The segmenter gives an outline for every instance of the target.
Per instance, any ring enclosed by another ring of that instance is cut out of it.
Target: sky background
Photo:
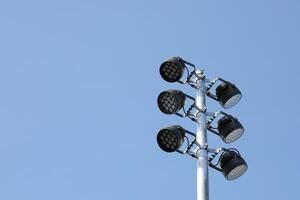
[[[162,114],[157,107],[156,98],[161,91],[168,89],[180,89],[193,96],[194,90],[185,85],[171,84],[162,80],[159,74],[159,65],[165,59],[174,56],[180,56],[204,69],[208,78],[220,76],[236,84],[243,93],[243,100],[227,112],[239,118],[247,131],[240,140],[227,146],[216,135],[208,134],[210,147],[233,147],[239,149],[249,166],[248,172],[238,180],[228,182],[218,171],[210,170],[210,196],[212,200],[223,199],[239,200],[268,199],[299,199],[300,162],[297,154],[299,143],[299,116],[300,14],[300,0],[205,1],[201,0],[108,0],[60,0],[38,1],[2,0],[0,6],[0,200],[114,200],[118,199],[131,200],[196,199],[196,161],[187,156],[166,153],[160,150],[156,142],[156,135],[159,129],[167,125],[178,124],[194,132],[196,126],[188,120]],[[207,104],[210,111],[223,110],[217,102],[208,99]]]

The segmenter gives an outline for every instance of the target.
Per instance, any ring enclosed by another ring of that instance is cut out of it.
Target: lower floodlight
[[[181,91],[177,90],[169,90],[160,93],[157,99],[157,103],[159,108],[163,113],[168,114],[173,114],[183,108],[185,101],[186,97],[185,96]]]
[[[244,131],[244,129],[241,123],[236,119],[232,117],[224,116],[217,122],[218,124],[218,129],[219,135],[224,142],[228,144],[229,143],[235,142],[237,140],[243,135]]]
[[[174,152],[180,148],[184,141],[185,133],[184,129],[181,126],[177,125],[173,125],[175,126],[171,126],[161,129],[158,133],[157,138],[157,142],[159,146],[163,151],[168,152]]]
[[[181,58],[177,57],[173,57],[163,62],[160,67],[160,73],[163,79],[168,82],[176,82],[180,80],[183,75],[185,67],[186,67],[183,60]]]
[[[220,158],[220,166],[224,176],[225,176],[225,178],[229,180],[233,180],[238,178],[244,174],[247,170],[248,168],[247,164],[240,154],[234,151],[231,150],[229,151],[224,152]]]
[[[241,100],[242,96],[242,94],[238,88],[234,85],[230,83],[226,82],[225,82],[221,84],[216,88],[216,95],[220,104],[225,108],[230,108],[235,105]]]

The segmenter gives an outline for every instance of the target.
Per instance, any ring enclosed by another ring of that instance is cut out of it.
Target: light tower
[[[203,70],[196,70],[196,66],[179,57],[173,57],[163,62],[160,67],[160,74],[165,81],[173,83],[176,82],[183,84],[188,84],[196,90],[196,98],[190,96],[179,90],[169,90],[161,92],[158,97],[157,101],[159,109],[165,114],[171,115],[174,114],[183,118],[187,117],[196,123],[197,130],[196,133],[191,132],[178,125],[169,126],[162,129],[158,132],[157,141],[160,148],[166,152],[176,152],[189,155],[198,160],[197,167],[197,200],[209,200],[208,167],[209,166],[218,171],[222,172],[226,179],[233,180],[241,176],[247,171],[248,167],[238,150],[231,148],[209,148],[207,141],[207,130],[217,135],[226,143],[231,143],[239,139],[244,134],[244,128],[238,119],[222,111],[214,112],[208,112],[206,106],[206,97],[209,97],[219,102],[223,108],[227,109],[237,104],[242,99],[242,94],[238,88],[233,84],[221,78],[217,78],[210,80],[206,78]],[[212,94],[211,91],[218,81],[220,83]],[[212,161],[219,160],[216,162]]]

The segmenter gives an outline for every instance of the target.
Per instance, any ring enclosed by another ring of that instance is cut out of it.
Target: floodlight
[[[184,105],[185,99],[186,99],[185,94],[178,90],[167,90],[169,91],[165,91],[159,94],[157,101],[159,108],[163,113],[168,114],[173,114],[180,110]]]
[[[185,133],[184,129],[181,126],[177,125],[173,125],[175,126],[170,126],[162,129],[158,132],[157,139],[158,144],[161,149],[167,152],[173,152],[179,149],[182,144],[184,141]]]
[[[235,105],[241,100],[242,96],[242,95],[239,89],[234,85],[230,83],[226,82],[225,82],[221,84],[216,88],[216,95],[220,104],[226,109],[231,107]]]
[[[183,75],[185,67],[186,67],[183,60],[181,58],[177,57],[173,57],[163,62],[160,67],[160,73],[163,79],[168,82],[175,82],[180,80]]]
[[[244,174],[247,170],[248,168],[247,164],[240,154],[234,151],[230,150],[223,153],[220,158],[220,166],[224,175],[226,179],[231,180],[237,179],[238,178]]]
[[[242,93],[236,86],[228,81],[218,77],[211,80],[206,77],[203,69],[197,69],[195,65],[187,61],[180,57],[173,57],[161,63],[159,71],[162,78],[167,82],[185,84],[190,86],[196,90],[196,97],[190,96],[186,93],[179,90],[167,90],[160,93],[157,98],[157,103],[161,112],[169,115],[173,114],[183,118],[188,118],[196,123],[197,133],[191,132],[178,125],[169,126],[159,130],[156,138],[159,148],[166,152],[175,152],[184,155],[188,155],[198,160],[197,169],[197,200],[209,200],[208,166],[222,173],[229,180],[233,180],[243,175],[248,170],[248,165],[237,150],[232,148],[227,149],[223,147],[215,148],[211,148],[207,140],[207,130],[208,130],[219,136],[225,143],[231,143],[239,139],[244,133],[244,129],[241,123],[234,117],[222,111],[210,112],[206,105],[206,96],[220,103],[223,108],[227,109],[237,104],[242,99]]]
[[[227,143],[231,143],[237,140],[243,135],[244,131],[244,129],[240,122],[232,117],[224,116],[218,122],[218,129],[219,135],[224,142]]]

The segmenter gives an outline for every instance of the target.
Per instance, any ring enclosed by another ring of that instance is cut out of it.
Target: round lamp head
[[[218,99],[220,104],[225,108],[229,108],[235,105],[241,100],[242,96],[241,92],[240,91],[237,87],[232,84],[228,83],[223,83],[217,87],[216,90],[216,95]]]
[[[180,126],[176,125],[177,126],[170,126],[162,129],[158,132],[157,139],[158,144],[160,148],[164,151],[169,152],[173,152],[179,149],[182,144],[184,141],[185,133],[184,129]]]
[[[181,91],[177,90],[167,90],[169,91],[165,91],[159,94],[157,101],[159,109],[164,113],[167,114],[174,114],[184,106],[185,98],[186,98],[184,94]]]
[[[231,143],[237,140],[243,135],[244,131],[244,129],[240,122],[238,120],[225,116],[218,121],[218,131],[221,138],[226,144]]]
[[[175,82],[180,80],[183,75],[184,71],[185,65],[182,60],[178,57],[174,57],[172,58],[167,60],[161,64],[160,69],[160,73],[163,79],[168,82]]]
[[[223,154],[220,159],[220,166],[224,175],[226,179],[231,180],[237,179],[238,178],[244,174],[247,171],[248,167],[246,162],[245,161],[237,152],[233,151],[228,151]]]

